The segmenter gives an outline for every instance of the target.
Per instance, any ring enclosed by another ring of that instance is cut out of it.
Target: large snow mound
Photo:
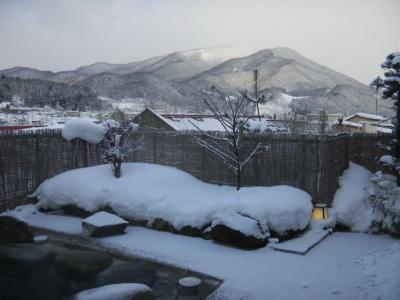
[[[67,121],[64,126],[62,131],[62,135],[65,139],[69,141],[75,138],[79,138],[88,142],[93,143],[99,143],[105,137],[106,130],[103,126],[96,124],[89,120],[83,119],[74,118]]]
[[[38,188],[33,195],[39,199],[38,207],[55,209],[68,204],[73,204],[85,210],[93,212],[105,206],[109,206],[122,217],[129,219],[152,221],[157,218],[161,218],[173,225],[178,230],[185,226],[201,229],[211,223],[215,214],[225,211],[232,210],[258,220],[266,233],[270,229],[282,234],[289,230],[302,230],[307,226],[310,220],[312,209],[311,197],[305,192],[296,188],[282,185],[270,187],[243,187],[238,192],[234,186],[219,186],[205,183],[184,172],[172,167],[140,163],[124,163],[123,168],[123,176],[117,180],[112,174],[110,167],[106,165],[77,169],[63,173],[45,181]]]
[[[367,199],[369,195],[367,190],[374,187],[371,181],[373,174],[365,168],[359,165],[350,162],[349,168],[345,170],[343,174],[339,179],[339,188],[335,193],[332,205],[331,214],[335,217],[338,223],[348,226],[352,231],[361,232],[368,232],[373,218],[373,210]]]

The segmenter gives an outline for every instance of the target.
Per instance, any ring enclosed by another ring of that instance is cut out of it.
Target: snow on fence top
[[[83,119],[74,118],[69,120],[66,122],[62,131],[62,135],[65,139],[69,141],[75,138],[79,138],[88,142],[93,143],[99,143],[104,137],[106,130],[103,126],[96,124],[89,120]]]

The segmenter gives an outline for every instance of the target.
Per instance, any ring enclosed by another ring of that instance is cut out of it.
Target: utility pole
[[[259,100],[258,99],[258,69],[254,69],[253,71],[254,77],[254,89],[255,99]],[[256,104],[257,112],[259,120],[260,122],[261,120],[261,118],[259,108],[259,103],[257,100]]]

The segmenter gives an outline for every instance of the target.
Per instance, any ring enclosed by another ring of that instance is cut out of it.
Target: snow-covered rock
[[[380,163],[384,165],[388,165],[390,166],[394,164],[395,160],[395,158],[391,155],[384,155],[379,158],[379,163]]]
[[[214,240],[215,240],[241,248],[253,249],[263,247],[267,244],[269,234],[264,232],[257,220],[241,215],[233,211],[225,211],[217,214],[211,224],[211,233]]]
[[[74,118],[67,121],[64,126],[62,131],[62,135],[65,139],[69,141],[75,138],[79,138],[88,142],[93,143],[99,143],[104,137],[106,130],[103,126],[96,124],[89,120],[83,119]]]
[[[336,192],[333,199],[332,208],[330,211],[330,215],[336,218],[337,223],[347,226],[353,231],[362,232],[368,232],[373,218],[373,210],[367,199],[369,195],[368,190],[374,187],[371,181],[372,173],[365,168],[361,166],[351,162],[348,168],[339,179],[339,188]]]
[[[123,233],[129,223],[125,220],[120,217],[107,212],[102,211],[94,214],[87,218],[82,221],[82,225],[83,233],[89,236],[96,237],[114,235]]]
[[[148,286],[153,286],[157,280],[157,274],[155,269],[140,262],[137,261],[133,262],[128,262],[121,264],[114,264],[103,271],[97,275],[96,280],[96,286],[101,286],[111,284],[115,284],[127,282],[132,282],[144,284]],[[176,282],[173,283],[176,284]]]
[[[87,290],[81,292],[75,295],[71,300],[105,300],[103,299],[112,300],[151,300],[155,299],[151,289],[147,286],[142,284],[134,283],[122,283],[120,284],[113,284]]]
[[[172,167],[140,163],[124,163],[124,176],[117,179],[109,172],[109,165],[104,165],[68,171],[43,182],[33,194],[39,201],[38,206],[43,208],[56,209],[66,205],[73,205],[91,212],[97,211],[108,205],[120,216],[130,220],[147,220],[150,224],[157,218],[161,218],[178,230],[188,226],[201,230],[210,225],[216,213],[228,210],[233,210],[258,221],[265,233],[269,229],[279,233],[284,233],[291,230],[296,231],[304,229],[310,221],[312,209],[311,197],[305,192],[296,188],[288,186],[258,187],[243,187],[238,192],[234,186],[221,186],[204,183],[184,172]]]

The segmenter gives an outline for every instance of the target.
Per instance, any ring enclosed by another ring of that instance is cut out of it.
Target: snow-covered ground
[[[141,163],[123,163],[122,168],[122,177],[117,179],[113,176],[109,165],[104,165],[68,171],[43,182],[33,195],[39,198],[39,207],[57,209],[64,205],[73,204],[88,211],[93,212],[105,206],[109,206],[122,217],[135,220],[146,220],[151,222],[158,218],[165,220],[179,230],[186,226],[199,229],[203,229],[211,224],[217,213],[232,211],[252,218],[258,221],[265,234],[271,230],[282,234],[290,230],[302,230],[309,224],[312,210],[311,197],[305,192],[296,188],[284,185],[269,187],[243,187],[238,192],[234,186],[221,186],[204,183],[187,173],[172,167]]]
[[[333,233],[311,250],[304,256],[276,251],[268,247],[250,251],[223,246],[211,241],[152,230],[146,228],[129,226],[124,235],[98,239],[99,242],[114,249],[120,249],[138,257],[148,258],[190,269],[223,279],[223,284],[210,299],[254,299],[258,300],[273,299],[304,299],[311,300],[332,299],[351,300],[365,299],[398,300],[400,292],[400,241],[389,237],[357,233]],[[38,212],[30,205],[15,213],[31,224],[40,227],[72,234],[81,234],[81,219],[72,217],[47,215]]]

